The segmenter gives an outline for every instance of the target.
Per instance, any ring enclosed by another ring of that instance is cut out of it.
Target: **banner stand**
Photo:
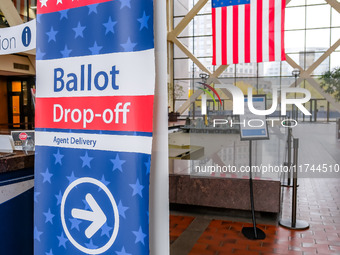
[[[251,168],[252,166],[252,140],[249,140],[249,165],[250,169],[249,174],[249,181],[250,197],[251,207],[252,217],[253,227],[243,227],[242,229],[242,233],[247,239],[254,240],[262,240],[266,238],[266,234],[260,229],[256,227],[256,221],[254,205],[253,185],[252,174]]]

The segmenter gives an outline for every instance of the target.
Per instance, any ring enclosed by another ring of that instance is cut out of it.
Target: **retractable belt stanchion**
[[[288,129],[288,176],[287,185],[290,186],[291,184],[291,168],[292,164],[291,157],[291,151],[292,145],[291,147],[292,133],[292,129],[290,126]]]
[[[279,222],[280,225],[287,228],[297,230],[303,230],[309,228],[309,224],[306,222],[301,220],[297,220],[296,218],[297,202],[297,186],[298,160],[298,151],[299,139],[295,138],[294,137],[293,144],[294,161],[293,164],[293,182],[292,203],[292,215],[291,219],[281,219]]]
[[[282,186],[287,187],[292,187],[291,182],[291,170],[292,164],[291,155],[291,151],[292,145],[291,147],[292,133],[292,128],[290,127],[288,128],[287,143],[287,154],[288,152],[287,159],[287,163],[286,163],[288,168],[287,175],[287,183],[285,179],[286,178],[284,178]]]
[[[247,238],[253,240],[265,239],[266,235],[262,230],[256,227],[256,221],[254,205],[253,187],[252,172],[251,168],[252,164],[252,140],[249,140],[249,165],[250,169],[249,174],[250,175],[249,179],[250,197],[251,207],[252,217],[253,227],[243,227],[242,230],[242,234]]]

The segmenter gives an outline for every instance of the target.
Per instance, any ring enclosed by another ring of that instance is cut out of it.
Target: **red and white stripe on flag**
[[[212,10],[213,46],[213,65],[225,65],[243,63],[268,62],[271,61],[286,61],[284,45],[284,30],[285,0],[250,0],[249,4],[237,4],[219,7],[214,7],[214,0]]]

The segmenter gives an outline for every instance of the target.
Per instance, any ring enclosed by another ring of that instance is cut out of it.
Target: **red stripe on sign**
[[[39,0],[37,3],[37,14],[41,14],[54,12],[61,11],[67,9],[75,8],[104,2],[113,1],[111,0],[83,0],[79,1],[69,0]]]
[[[285,61],[286,59],[285,49],[284,42],[284,32],[285,16],[285,11],[286,1],[282,0],[281,7],[281,61]]]
[[[222,7],[221,14],[222,18],[221,19],[221,30],[222,47],[221,51],[222,57],[222,65],[226,65],[227,63],[227,7]]]
[[[36,98],[36,128],[42,128],[70,129],[87,130],[131,131],[142,132],[152,132],[153,112],[153,107],[154,96],[119,96],[97,97],[52,98]]]
[[[257,39],[257,62],[262,62],[263,58],[263,50],[262,46],[263,38],[263,30],[262,25],[263,27],[263,20],[262,22],[263,16],[263,2],[262,0],[258,0],[257,3],[257,35],[256,33]]]
[[[275,61],[275,1],[269,1],[269,61]]]
[[[233,63],[236,64],[238,63],[238,51],[239,47],[238,42],[238,29],[239,31],[238,24],[238,6],[233,6]]]
[[[250,63],[250,5],[248,4],[246,5],[245,6],[245,31],[244,29],[245,33],[244,37],[245,41],[245,63]]]
[[[212,8],[212,27],[213,39],[212,37],[213,43],[213,56],[212,65],[216,65],[216,12],[215,8]]]

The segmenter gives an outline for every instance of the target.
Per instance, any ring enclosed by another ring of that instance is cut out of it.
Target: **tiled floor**
[[[286,229],[277,225],[258,224],[258,227],[262,229],[266,234],[266,239],[262,240],[248,240],[242,235],[241,230],[243,226],[252,226],[249,223],[235,222],[227,220],[211,220],[207,228],[203,230],[200,236],[188,254],[197,255],[246,254],[297,254],[301,255],[312,254],[340,254],[340,181],[337,179],[300,179],[299,198],[297,217],[298,219],[307,221],[310,225],[309,229],[302,231],[297,231]],[[177,229],[183,230],[193,218],[175,216],[171,216],[170,223],[171,232]],[[284,200],[282,218],[290,218],[291,213],[290,202],[291,188],[283,188]],[[175,255],[179,253],[171,253]]]
[[[170,215],[170,244],[171,244],[184,232],[194,219],[194,217],[188,216],[184,216]]]

